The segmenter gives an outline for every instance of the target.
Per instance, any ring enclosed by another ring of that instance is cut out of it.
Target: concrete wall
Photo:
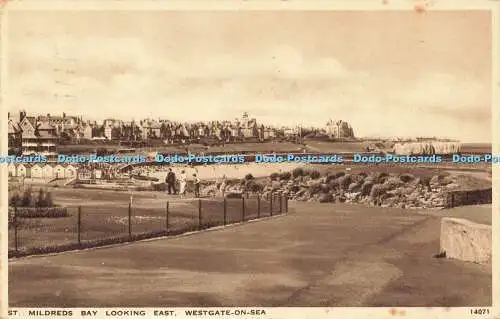
[[[490,225],[477,224],[465,219],[451,218],[445,218],[441,219],[441,225],[440,246],[441,252],[446,252],[446,257],[466,261],[480,263],[486,263],[491,261],[492,251],[492,229]]]
[[[447,192],[445,196],[445,207],[450,208],[454,207],[467,205],[488,204],[492,203],[492,187],[487,189],[467,190],[451,191]]]

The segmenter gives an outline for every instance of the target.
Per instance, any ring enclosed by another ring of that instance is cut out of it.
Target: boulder
[[[446,257],[466,261],[480,263],[487,263],[491,261],[492,253],[492,226],[475,223],[465,219],[451,218],[446,218],[441,219],[440,249],[442,253],[445,253]]]

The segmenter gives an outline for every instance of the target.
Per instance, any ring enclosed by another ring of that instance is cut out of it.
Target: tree
[[[45,207],[45,196],[44,191],[41,187],[39,190],[38,197],[36,202],[36,206],[39,207]]]
[[[53,200],[51,192],[47,191],[45,194],[44,203],[45,203],[45,207],[52,207],[53,205]]]
[[[32,202],[32,191],[31,186],[24,191],[21,201],[21,206],[26,207],[27,207],[31,206]]]

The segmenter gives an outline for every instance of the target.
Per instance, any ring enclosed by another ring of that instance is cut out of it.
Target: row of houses
[[[9,112],[8,127],[9,149],[21,149],[24,156],[35,153],[50,156],[55,155],[57,143],[64,142],[70,143],[88,140],[145,141],[152,139],[159,139],[168,144],[205,138],[215,138],[221,141],[229,142],[238,138],[255,138],[266,140],[281,137],[300,136],[302,131],[300,127],[275,127],[259,124],[255,118],[250,118],[247,112],[242,117],[229,121],[216,121],[185,123],[161,119],[145,119],[138,121],[124,121],[116,119],[106,119],[102,122],[92,121],[84,121],[82,117],[68,116],[64,113],[60,116],[54,116],[49,114],[32,116],[22,110],[17,116]],[[339,138],[354,137],[353,129],[346,121],[330,121],[326,124],[326,128],[316,128],[312,130],[326,132],[331,138]]]
[[[78,174],[78,169],[75,165],[51,164],[45,164],[37,163],[33,164],[29,163],[24,163],[18,164],[10,163],[8,166],[8,171],[9,177],[20,177],[40,179],[67,179],[76,178]]]

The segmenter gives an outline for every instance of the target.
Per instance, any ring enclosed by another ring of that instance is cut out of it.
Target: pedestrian
[[[180,190],[179,194],[183,197],[185,196],[186,192],[187,177],[185,172],[186,171],[182,170],[179,179],[180,186]]]
[[[168,193],[169,194],[176,194],[175,182],[176,180],[175,174],[170,167],[166,177],[166,182]]]
[[[196,198],[200,197],[200,180],[197,174],[193,174],[194,182],[194,194]]]
[[[225,194],[225,190],[227,185],[227,179],[225,174],[224,174],[221,181],[221,182],[219,189],[220,193],[221,192],[222,196],[223,198]]]

